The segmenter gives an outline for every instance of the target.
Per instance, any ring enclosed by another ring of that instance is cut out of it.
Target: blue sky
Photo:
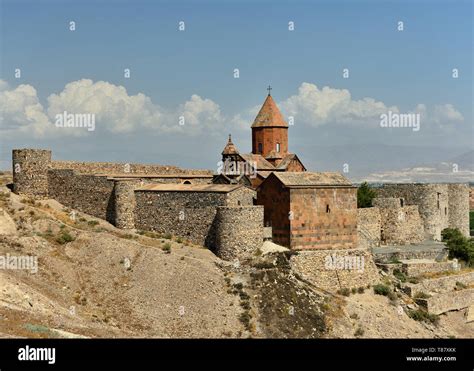
[[[125,87],[130,97],[141,92],[164,111],[176,111],[195,94],[218,105],[223,127],[234,134],[238,146],[244,151],[249,150],[250,133],[232,126],[237,115],[250,126],[253,110],[263,102],[268,84],[273,86],[272,94],[286,115],[290,111],[288,98],[299,94],[299,89],[303,83],[340,90],[348,89],[354,102],[369,97],[389,107],[396,106],[402,112],[413,111],[418,104],[425,105],[428,112],[441,111],[435,107],[449,104],[461,116],[446,133],[433,127],[416,136],[408,132],[388,136],[380,131],[354,127],[368,117],[360,117],[354,125],[342,126],[328,119],[321,123],[310,122],[319,116],[304,115],[292,107],[299,124],[290,129],[290,150],[303,154],[313,163],[312,154],[322,157],[317,148],[344,143],[364,145],[368,143],[430,148],[440,144],[446,148],[446,157],[454,156],[472,148],[472,1],[169,1],[19,1],[1,0],[1,77],[11,91],[21,84],[34,86],[41,105],[47,110],[49,95],[61,93],[67,83],[87,79]],[[7,148],[20,145],[50,146],[64,157],[92,157],[105,160],[124,160],[120,148],[124,140],[130,143],[129,153],[135,160],[152,161],[157,156],[170,163],[213,168],[227,136],[209,136],[210,126],[191,136],[140,130],[104,136],[99,132],[81,137],[42,138],[8,134]],[[188,155],[170,151],[171,144],[189,149]],[[208,144],[197,160],[194,155],[204,141]],[[123,68],[131,68],[131,79],[123,78]],[[14,68],[22,68],[21,80],[14,77]],[[452,68],[459,68],[459,79],[452,79]],[[77,29],[72,33],[68,28],[69,21],[75,21]],[[350,78],[342,78],[342,68],[349,68]],[[404,21],[404,32],[397,31],[397,21]],[[185,21],[186,31],[178,32],[178,23]],[[288,31],[288,21],[295,21],[295,31]],[[240,78],[234,79],[233,68],[239,68]],[[431,120],[443,121],[430,113],[427,126]],[[67,151],[76,147],[75,156]],[[150,136],[155,144],[151,151]],[[10,155],[2,149],[1,156]],[[139,143],[147,143],[148,149]]]

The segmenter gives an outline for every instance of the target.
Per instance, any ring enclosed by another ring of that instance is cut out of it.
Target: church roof
[[[288,127],[288,125],[285,121],[281,113],[273,99],[270,93],[263,104],[252,125],[252,128],[265,127]]]
[[[286,170],[290,164],[292,160],[297,160],[305,170],[307,170],[306,169],[299,159],[297,155],[295,154],[289,153],[285,155],[281,161],[276,167],[277,169],[282,170]]]
[[[233,143],[231,139],[231,135],[229,134],[228,142],[227,143],[222,152],[222,155],[238,154],[239,153],[237,148]]]
[[[255,163],[257,166],[257,170],[274,170],[275,168],[270,162],[265,159],[262,155],[249,153],[250,154],[240,154],[241,157],[246,161],[250,163]]]
[[[351,182],[341,174],[336,172],[273,172],[273,175],[277,177],[284,186],[289,187],[306,187],[337,186],[352,186]]]

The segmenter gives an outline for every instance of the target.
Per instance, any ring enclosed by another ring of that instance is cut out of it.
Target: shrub
[[[351,292],[352,291],[348,288],[343,288],[337,291],[340,295],[346,296],[349,296]]]
[[[418,310],[409,310],[408,312],[408,316],[413,319],[417,321],[424,322],[433,323],[431,324],[437,325],[439,322],[439,316],[432,314],[420,309],[416,309]]]
[[[58,235],[55,240],[58,243],[62,245],[63,244],[65,244],[73,241],[76,239],[71,235],[70,235],[68,231],[62,230]]]
[[[171,245],[170,243],[166,243],[162,246],[162,250],[166,252],[166,253],[170,253],[171,251]]]
[[[380,284],[376,284],[373,288],[375,294],[379,295],[388,296],[391,291],[390,287],[386,286],[388,285]]]
[[[356,294],[357,292],[357,288],[352,288],[351,290],[352,294]]]
[[[95,220],[91,220],[87,222],[88,225],[94,227],[92,226],[96,226],[100,223],[99,222]]]
[[[359,337],[364,335],[364,330],[363,328],[359,326],[356,331],[355,330],[354,336]]]
[[[427,299],[431,297],[429,294],[422,292],[416,292],[413,297],[416,299]]]
[[[404,283],[405,282],[407,281],[407,277],[406,276],[403,272],[398,269],[394,269],[393,274],[397,279]]]
[[[470,239],[463,236],[461,232],[457,229],[453,228],[447,228],[442,231],[442,241],[445,242],[449,252],[449,258],[456,258],[465,262],[469,266],[474,266],[474,241]]]
[[[172,237],[171,233],[165,233],[163,236],[163,238],[164,238],[169,240],[173,238]]]
[[[365,288],[361,286],[361,287],[358,288],[357,291],[360,295],[361,294],[365,292]]]
[[[376,192],[369,186],[367,182],[363,182],[359,187],[357,191],[357,207],[360,208],[367,208],[372,206],[372,201],[376,196]]]

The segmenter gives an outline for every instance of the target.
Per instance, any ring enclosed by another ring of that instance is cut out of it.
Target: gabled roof
[[[248,154],[240,154],[240,155],[245,161],[253,164],[254,162],[257,166],[257,170],[274,170],[275,168],[272,164],[259,154],[254,154],[250,153]]]
[[[342,174],[334,172],[273,172],[271,176],[274,176],[284,185],[289,188],[294,187],[309,187],[336,186],[352,186],[352,183],[346,178]]]
[[[285,170],[290,165],[291,161],[296,160],[302,165],[305,170],[306,170],[305,166],[301,162],[296,154],[292,154],[290,153],[286,155],[285,155],[282,160],[278,165],[276,168],[276,169],[281,170]]]
[[[288,127],[288,125],[285,121],[281,113],[273,99],[270,94],[268,95],[260,110],[255,119],[251,127],[253,128],[262,127]]]
[[[238,154],[239,153],[236,146],[233,143],[231,139],[231,135],[229,133],[228,141],[225,147],[222,152],[222,155]]]

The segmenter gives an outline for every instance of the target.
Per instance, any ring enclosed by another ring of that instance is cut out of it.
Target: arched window
[[[186,180],[181,184],[191,184],[191,182],[192,181]]]
[[[276,152],[280,152],[280,143],[276,143]]]

